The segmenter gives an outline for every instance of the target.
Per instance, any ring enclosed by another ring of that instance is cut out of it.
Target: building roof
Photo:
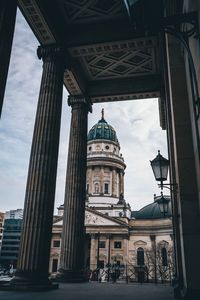
[[[90,130],[88,134],[87,140],[89,141],[94,140],[101,139],[113,141],[117,143],[118,143],[118,141],[117,137],[116,132],[112,126],[107,123],[107,122],[104,118],[104,111],[102,108],[102,117],[98,122],[98,123],[93,126]]]
[[[131,218],[140,219],[157,219],[162,218],[164,217],[160,210],[159,206],[158,201],[160,198],[160,196],[154,198],[154,202],[147,205],[142,208],[138,211],[132,211],[131,214]],[[169,208],[168,212],[165,217],[169,218],[170,216],[171,218],[171,208],[170,201],[169,202]],[[166,199],[170,200],[170,196],[165,196]]]

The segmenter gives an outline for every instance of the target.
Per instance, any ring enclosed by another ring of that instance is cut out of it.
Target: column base
[[[0,286],[0,290],[21,291],[46,291],[54,289],[56,289],[59,287],[58,283],[53,283],[49,280],[48,276],[43,276],[35,272],[25,272],[21,271],[23,272],[16,272],[15,276],[12,278],[10,282],[1,284]]]
[[[189,289],[185,289],[181,291],[181,299],[186,300],[195,300],[200,299],[200,289],[196,290],[198,289],[193,289],[187,288]]]
[[[177,277],[173,279],[172,283],[173,287],[174,297],[176,299],[181,299],[181,289],[178,278]]]
[[[75,271],[73,270],[69,270],[59,269],[55,280],[59,282],[77,283],[86,282],[87,280],[84,272],[80,270]]]

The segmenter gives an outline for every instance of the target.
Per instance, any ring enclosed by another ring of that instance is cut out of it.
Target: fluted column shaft
[[[1,68],[0,75],[0,116],[2,115],[1,114],[6,83],[10,59],[11,50],[12,46],[14,30],[16,17],[17,4],[17,0],[1,0],[0,3],[0,57],[0,64]]]
[[[63,82],[63,76],[64,70],[61,49],[54,45],[44,47],[38,47],[38,57],[43,59],[43,71],[36,117],[29,167],[26,191],[23,224],[23,229],[21,239],[20,251],[16,275],[13,281],[13,284],[25,281],[34,284],[43,284],[48,283],[48,272],[50,248],[53,214],[58,155],[60,128]]]
[[[119,196],[121,193],[122,195],[124,191],[123,190],[123,172],[124,171],[120,170],[119,175]]]
[[[88,101],[86,98],[82,97],[69,96],[68,102],[72,107],[72,112],[70,134],[68,155],[67,172],[66,178],[65,201],[64,205],[63,228],[61,250],[60,268],[59,270],[58,277],[62,278],[67,281],[78,281],[82,278],[84,263],[84,252],[85,232],[84,228],[85,208],[86,184],[86,170],[87,148],[87,116],[89,108]]]

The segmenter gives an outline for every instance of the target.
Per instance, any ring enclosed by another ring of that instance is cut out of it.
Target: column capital
[[[63,63],[64,61],[64,53],[63,48],[56,44],[50,44],[52,45],[38,46],[37,50],[37,54],[38,58],[43,60],[43,62],[53,61],[61,59],[63,59]]]
[[[68,105],[73,107],[75,105],[80,105],[78,104],[85,105],[88,111],[91,112],[92,112],[92,104],[91,100],[89,96],[79,95],[72,95],[68,96]]]

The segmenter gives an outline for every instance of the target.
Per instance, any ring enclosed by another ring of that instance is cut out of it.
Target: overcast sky
[[[18,11],[8,78],[0,127],[0,211],[4,211],[12,209],[23,208],[31,144],[42,71],[42,62],[37,58],[36,51],[38,42],[29,28],[21,14]],[[106,121],[115,128],[121,146],[121,150],[127,166],[125,173],[125,200],[130,203],[132,210],[136,210],[153,201],[153,193],[160,194],[151,169],[149,161],[155,157],[159,148],[162,155],[167,157],[167,151],[166,132],[161,129],[159,125],[158,104],[157,99],[148,99],[144,100],[130,101],[96,104],[93,105],[93,113],[89,115],[89,129],[101,118],[101,109],[104,108]],[[67,104],[67,92],[64,88],[63,95],[63,101],[59,156],[55,203],[55,207],[63,204],[69,133],[71,109]]]

